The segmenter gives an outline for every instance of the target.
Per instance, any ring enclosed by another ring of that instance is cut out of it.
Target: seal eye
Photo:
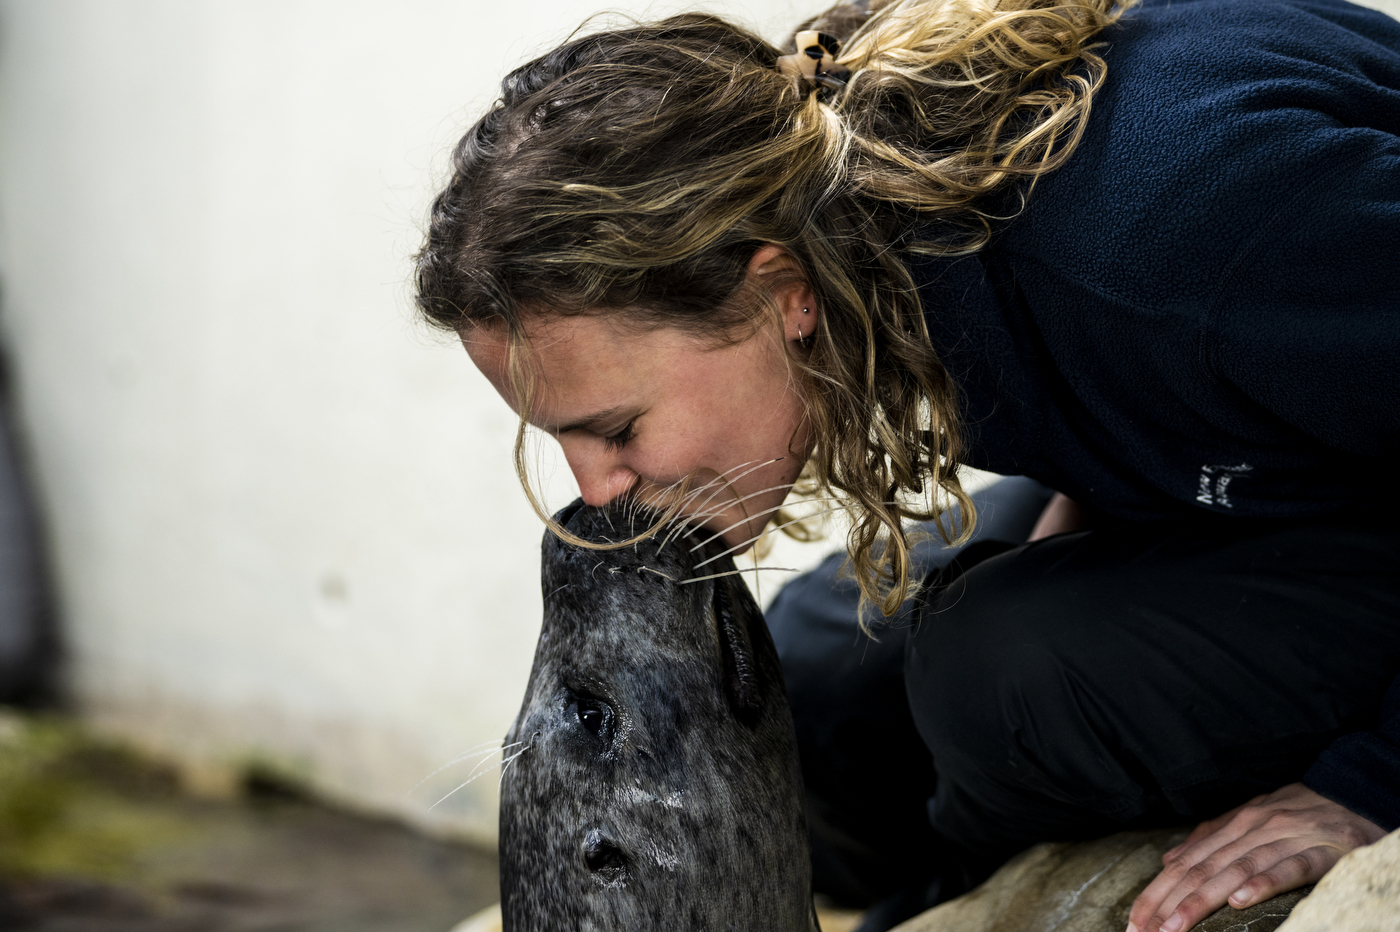
[[[594,735],[598,735],[604,726],[604,714],[602,710],[597,708],[580,707],[578,711],[578,717],[583,726]]]
[[[611,729],[612,713],[610,706],[598,700],[580,697],[575,708],[579,722],[587,731],[596,737],[606,738]]]

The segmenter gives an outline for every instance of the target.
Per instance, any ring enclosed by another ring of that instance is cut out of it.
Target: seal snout
[[[583,845],[583,856],[586,867],[601,884],[608,885],[620,884],[625,881],[628,875],[627,859],[618,845],[604,836],[598,828],[587,832]]]
[[[813,932],[810,867],[795,738],[775,648],[761,614],[720,536],[677,519],[637,542],[662,516],[635,501],[588,507],[577,501],[556,517],[580,543],[546,532],[542,555],[544,618],[525,700],[509,741],[530,733],[530,754],[503,775],[501,805],[501,888],[505,927],[523,932],[588,929],[603,932],[669,932],[673,930],[760,930],[764,932]]]

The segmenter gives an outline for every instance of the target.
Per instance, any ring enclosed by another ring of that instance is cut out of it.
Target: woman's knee
[[[1056,617],[1057,585],[1023,571],[1016,550],[977,564],[927,603],[909,637],[905,657],[905,685],[916,725],[942,770],[946,761],[984,754],[1003,760],[1013,732],[1038,731],[1040,718],[1062,719],[1061,706],[1077,701],[1067,684],[1066,671],[1074,668],[1077,640]]]

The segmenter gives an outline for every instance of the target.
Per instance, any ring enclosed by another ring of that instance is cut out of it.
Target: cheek
[[[744,447],[756,457],[783,456],[803,460],[808,452],[811,432],[805,421],[805,407],[801,398],[789,383],[783,382],[761,401],[756,401],[743,408],[743,414],[735,419],[735,439],[743,438]],[[800,462],[792,467],[794,474],[802,467]]]
[[[712,440],[712,435],[691,429],[675,432],[667,442],[646,445],[644,452],[640,449],[632,465],[639,473],[653,477],[657,480],[669,482],[678,481],[688,473],[713,467],[727,457],[728,450],[716,447]]]
[[[740,464],[758,458],[758,454],[746,449],[740,441],[746,440],[745,434],[726,424],[717,429],[698,429],[694,426],[668,433],[667,437],[640,438],[635,451],[623,455],[624,463],[651,485],[657,487],[668,486],[681,481],[689,475],[696,474],[696,481],[702,484],[733,470]]]
[[[655,426],[654,444],[643,444],[650,468],[668,474],[703,468],[723,474],[742,465],[782,456],[795,457],[798,463],[761,471],[771,484],[781,480],[776,473],[797,475],[807,452],[809,431],[801,430],[805,409],[795,382],[790,377],[784,360],[768,348],[746,346],[734,348],[727,358],[710,357],[705,366],[684,371],[676,381],[685,389],[673,397],[672,418]]]

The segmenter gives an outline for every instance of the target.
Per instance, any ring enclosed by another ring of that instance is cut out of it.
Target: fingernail
[[[1231,895],[1229,899],[1234,903],[1241,905],[1248,903],[1251,898],[1251,891],[1247,888],[1241,888]]]
[[[1161,932],[1179,932],[1184,920],[1180,913],[1173,913],[1161,926]]]
[[[1141,932],[1136,925],[1130,921],[1127,926],[1126,932]]]

